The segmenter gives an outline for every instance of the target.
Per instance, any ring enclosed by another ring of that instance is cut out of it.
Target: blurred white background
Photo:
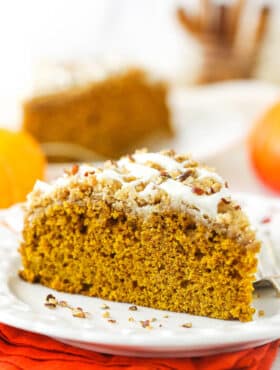
[[[12,128],[19,127],[20,107],[20,100],[31,90],[33,66],[44,60],[64,60],[96,57],[101,58],[117,55],[156,70],[172,81],[186,82],[191,80],[200,63],[200,49],[179,25],[174,13],[179,4],[194,9],[198,4],[198,0],[186,0],[182,1],[172,0],[102,0],[51,0],[47,1],[29,0],[22,1],[14,0],[0,0],[0,43],[1,47],[0,70],[0,125]],[[234,189],[258,192],[265,191],[250,170],[243,141],[237,142],[235,146],[230,148],[227,157],[219,154],[209,159],[209,163],[217,167],[232,183]],[[276,11],[272,20],[262,55],[259,71],[260,76],[280,81],[280,54],[277,47],[280,41],[280,22],[279,11]],[[248,24],[254,20],[253,14],[257,4],[268,3],[279,5],[279,0],[271,1],[251,0],[251,7],[248,11],[246,20]],[[255,100],[252,100],[249,114],[251,118]],[[247,96],[243,107],[246,111]],[[215,109],[221,104],[216,100]],[[222,96],[221,91],[218,96]]]
[[[31,68],[42,60],[68,59],[116,55],[140,62],[174,80],[187,81],[191,80],[200,63],[198,46],[179,26],[175,16],[175,10],[179,4],[193,9],[200,3],[196,0],[167,0],[163,1],[157,0],[82,0],[53,0],[45,1],[27,0],[23,1],[15,0],[0,0],[0,43],[1,47],[0,70],[0,125],[14,124],[18,117],[17,104],[19,98],[26,95],[30,90],[32,78]],[[265,60],[271,64],[270,70],[280,70],[280,55],[271,55],[270,49],[264,53]],[[269,32],[270,45],[280,42],[280,28],[272,26],[274,32]],[[254,6],[265,1],[251,0],[252,7],[249,13],[248,22],[252,21],[254,17],[250,16],[254,10]],[[280,22],[280,18],[275,17],[274,24]],[[276,0],[268,3],[280,3]]]

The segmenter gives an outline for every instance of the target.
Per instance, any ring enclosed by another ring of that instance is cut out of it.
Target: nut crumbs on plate
[[[58,304],[61,308],[62,307],[70,308],[70,307],[66,301],[62,300],[63,301],[59,301]]]
[[[88,317],[89,313],[84,311],[81,307],[73,307],[68,304],[68,302],[63,300],[59,301],[51,294],[48,294],[45,301],[44,305],[49,308],[52,309],[59,307],[66,308],[70,310],[71,310],[72,314],[73,317],[80,318],[84,318]]]
[[[118,321],[112,319],[106,320],[110,323],[114,324]]]
[[[58,302],[56,298],[51,294],[48,294],[45,301],[44,305],[49,308],[52,309],[56,308],[58,304]]]
[[[184,327],[182,328],[192,328],[192,323],[186,323],[180,326]]]
[[[103,318],[109,318],[110,316],[110,315],[109,311],[105,311],[102,315]]]
[[[106,304],[101,304],[103,305],[99,308],[104,309],[110,309],[110,307]]]
[[[152,329],[152,326],[150,324],[150,320],[141,320],[140,323],[141,324],[143,328],[148,329]]]
[[[79,307],[75,308],[73,308],[72,311],[72,316],[78,318],[85,318],[87,317],[87,313],[83,311],[83,309]]]
[[[129,309],[131,311],[137,311],[138,310],[137,306],[133,305],[134,306],[130,306]]]

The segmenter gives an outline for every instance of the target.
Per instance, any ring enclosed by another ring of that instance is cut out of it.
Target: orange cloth
[[[166,359],[135,358],[122,356],[107,355],[84,350],[63,344],[48,337],[28,332],[0,324],[0,370],[72,370],[117,369],[122,370],[127,369],[142,370],[146,369],[153,370],[225,370],[233,369],[252,370],[269,370],[275,358],[280,341],[276,341],[256,348],[233,353],[229,353],[198,358]]]

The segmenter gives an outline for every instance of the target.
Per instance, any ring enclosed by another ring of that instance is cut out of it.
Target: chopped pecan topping
[[[146,186],[146,184],[142,182],[140,183],[135,186],[135,190],[138,192],[140,192],[144,190]]]
[[[177,177],[177,181],[178,180],[182,182],[186,180],[187,178],[193,174],[193,170],[190,169],[186,171]]]
[[[90,175],[96,174],[95,173],[95,171],[88,171],[84,173],[84,176],[87,177]]]
[[[185,161],[190,158],[186,155],[182,155],[178,154],[175,156],[175,160],[180,163],[184,162]]]
[[[75,164],[72,166],[71,173],[73,175],[74,175],[78,173],[79,169],[79,165]]]
[[[151,161],[147,161],[146,164],[146,165],[150,166],[150,167],[155,169],[159,171],[164,171],[164,168],[159,164]]]
[[[160,174],[163,178],[164,177],[171,178],[170,174],[166,171],[161,171]]]
[[[221,198],[222,201],[226,204],[230,204],[231,201],[230,200],[225,198]]]
[[[205,191],[201,188],[197,187],[193,187],[192,190],[192,192],[196,194],[197,195],[201,195],[205,194]]]
[[[218,182],[214,183],[211,187],[211,193],[216,193],[220,191],[222,187],[223,186],[219,183]]]
[[[164,155],[171,156],[169,157],[174,157],[176,153],[175,150],[171,149],[167,150],[165,150],[163,151]]]
[[[215,194],[215,191],[213,187],[211,185],[210,189],[210,193],[209,190],[207,193],[208,195],[213,194]]]
[[[131,182],[136,180],[136,177],[134,176],[124,176],[123,179],[125,182]]]

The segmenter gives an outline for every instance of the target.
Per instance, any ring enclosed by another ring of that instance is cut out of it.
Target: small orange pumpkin
[[[0,181],[0,208],[7,207],[14,203],[24,201],[27,194],[32,188],[36,180],[43,179],[46,162],[45,157],[38,143],[28,133],[22,132],[14,132],[3,129],[0,129],[0,174],[2,175]]]
[[[277,103],[270,108],[251,130],[248,141],[249,155],[253,166],[257,174],[263,183],[276,192],[280,192],[280,103]]]

